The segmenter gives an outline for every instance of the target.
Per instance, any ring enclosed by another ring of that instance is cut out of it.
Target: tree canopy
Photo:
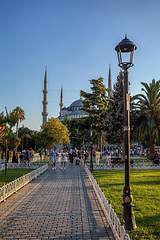
[[[62,121],[67,127],[71,134],[70,137],[71,141],[70,145],[71,144],[73,148],[75,147],[79,149],[85,145],[89,145],[90,143],[90,125],[88,119],[88,117],[84,117],[82,118],[77,119],[73,119],[67,118],[66,120]],[[95,131],[93,131],[93,139],[95,135]]]
[[[102,152],[102,130],[105,123],[106,115],[107,117],[108,103],[108,98],[106,95],[107,90],[104,85],[103,82],[103,78],[101,77],[99,78],[90,80],[91,86],[92,84],[91,91],[93,92],[89,93],[85,92],[86,91],[81,90],[81,95],[84,99],[83,102],[83,106],[82,110],[86,111],[88,113],[93,115],[94,117],[94,121],[93,121],[97,130],[99,134],[98,149],[99,147]]]
[[[145,93],[143,94],[138,94],[134,96],[134,100],[137,101],[135,105],[139,113],[138,119],[137,123],[138,123],[135,129],[135,134],[138,134],[140,138],[145,137],[150,147],[150,158],[153,158],[155,151],[156,138],[160,136],[160,80],[157,81],[156,82],[154,78],[150,84],[143,82],[140,83],[144,86],[141,90]]]
[[[112,95],[109,100],[109,109],[106,122],[106,138],[107,142],[112,143],[121,144],[123,141],[123,134],[124,116],[124,106],[123,87],[123,74],[121,71],[117,77],[117,80],[113,87],[113,90]]]
[[[25,121],[25,114],[24,110],[20,107],[19,106],[17,107],[13,110],[13,112],[15,116],[17,121],[16,132],[16,136],[18,139],[18,130],[19,122],[23,121],[24,119]]]
[[[41,127],[41,131],[39,134],[39,139],[40,143],[39,144],[43,147],[51,148],[52,147],[56,144],[59,143],[65,144],[69,144],[70,142],[70,133],[65,125],[57,118],[56,118],[50,117],[52,118],[49,118],[47,123],[43,124]]]

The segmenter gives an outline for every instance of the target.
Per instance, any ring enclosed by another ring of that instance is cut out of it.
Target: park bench
[[[113,169],[116,164],[118,165],[123,164],[126,162],[119,157],[113,157],[112,156],[111,161],[113,167]],[[133,164],[133,160],[130,160],[130,164]]]

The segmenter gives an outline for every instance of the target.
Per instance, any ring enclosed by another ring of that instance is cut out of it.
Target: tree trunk
[[[156,140],[154,139],[149,142],[150,154],[149,159],[152,160],[153,160],[155,152],[155,150]]]
[[[97,148],[98,149],[100,149],[100,145],[99,138],[98,136]]]
[[[16,138],[18,138],[18,126],[19,124],[17,120],[16,134]]]
[[[117,144],[118,155],[119,157],[120,152],[119,141]]]
[[[7,153],[8,145],[6,143],[6,147],[5,160],[5,175],[7,175]]]

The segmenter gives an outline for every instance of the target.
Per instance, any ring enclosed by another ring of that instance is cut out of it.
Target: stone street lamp
[[[94,116],[91,114],[89,115],[90,129],[90,138],[91,152],[90,168],[91,173],[94,171],[93,166],[92,152],[93,143],[92,140],[93,142],[92,135],[92,128],[93,120]]]
[[[125,38],[117,45],[115,49],[117,52],[119,65],[117,65],[123,69],[124,77],[124,140],[125,162],[125,186],[123,192],[123,210],[122,219],[124,219],[125,223],[125,229],[130,231],[131,230],[136,229],[136,224],[133,209],[134,204],[132,203],[133,199],[132,192],[130,185],[130,104],[129,83],[128,77],[129,73],[129,68],[133,66],[133,61],[134,53],[137,48],[135,44],[128,39],[126,35]],[[129,60],[126,61],[126,57],[129,57]]]

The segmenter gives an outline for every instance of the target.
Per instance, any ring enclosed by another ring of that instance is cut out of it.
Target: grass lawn
[[[129,232],[130,237],[135,240],[148,239],[148,240],[155,239],[160,239],[160,171],[156,170],[131,170],[131,186],[133,195],[134,211],[137,226],[136,230]],[[107,200],[111,200],[112,207],[117,215],[119,219],[121,219],[122,211],[122,199],[124,184],[124,170],[95,170],[93,174],[102,189],[104,189],[104,193],[107,199]]]
[[[16,168],[18,169],[14,168],[16,169],[7,169],[7,175],[5,175],[5,171],[3,169],[0,173],[0,187],[2,187],[4,182],[6,184],[12,181],[16,178],[18,178],[22,176],[24,174],[26,174],[36,169],[24,169]]]

